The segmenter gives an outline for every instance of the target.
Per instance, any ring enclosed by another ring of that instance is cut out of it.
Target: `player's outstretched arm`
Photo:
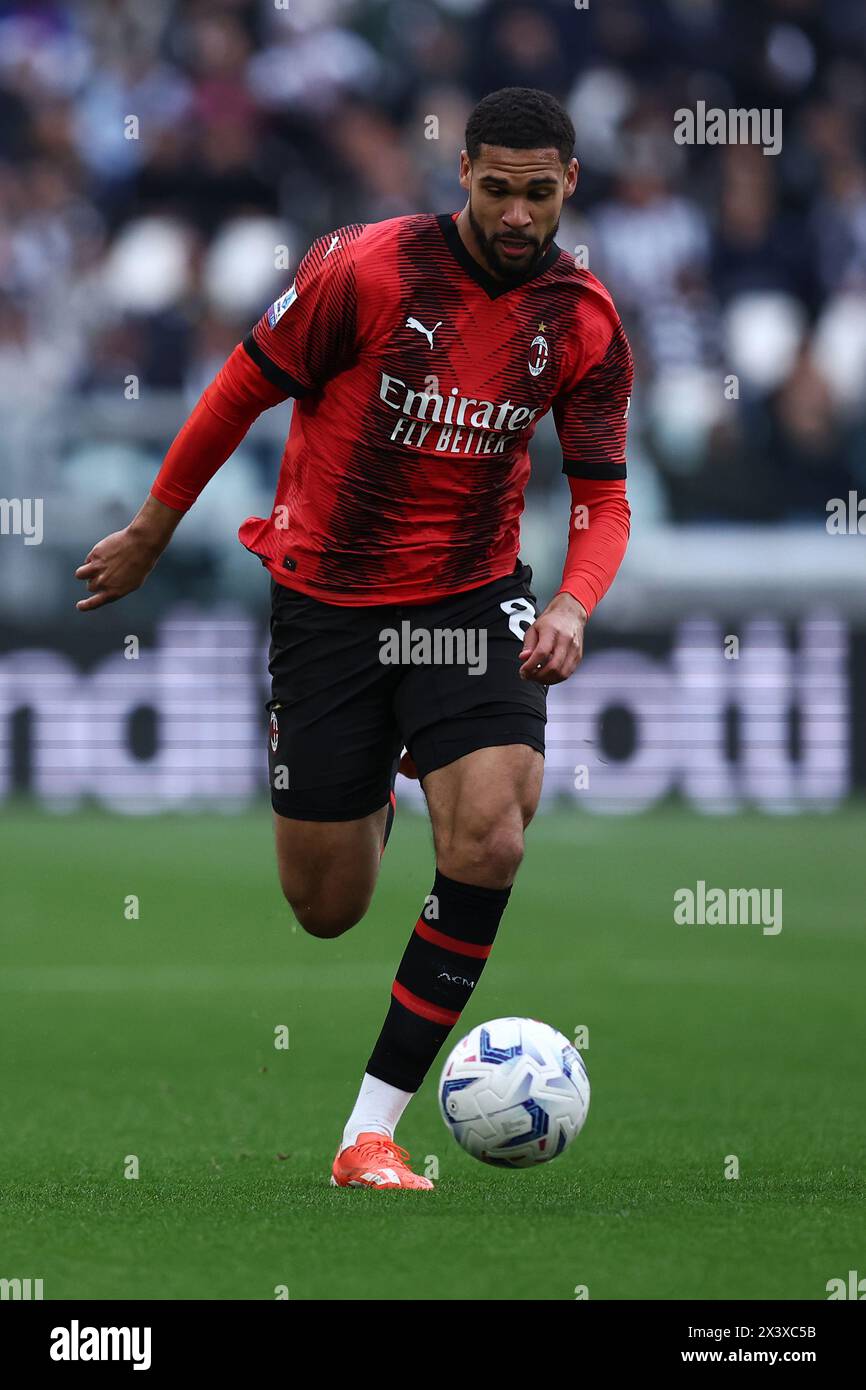
[[[149,496],[129,526],[104,538],[94,546],[74,576],[86,584],[91,596],[75,604],[79,611],[89,611],[121,598],[140,587],[167,546],[179,522],[212,477],[235,450],[260,412],[286,399],[286,391],[267,380],[240,344],[208,387],[171,445]]]

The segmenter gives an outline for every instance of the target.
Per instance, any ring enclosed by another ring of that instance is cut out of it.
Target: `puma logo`
[[[433,345],[433,335],[443,323],[441,320],[431,329],[426,328],[423,324],[414,317],[408,317],[404,326],[413,328],[420,332],[427,337],[429,345],[432,351]]]
[[[330,245],[323,258],[323,259],[327,259],[330,254],[338,245],[340,241],[340,237],[339,234],[335,234],[332,238]]]

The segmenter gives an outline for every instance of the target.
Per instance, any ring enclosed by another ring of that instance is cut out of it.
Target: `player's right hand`
[[[75,572],[75,578],[86,583],[91,596],[75,603],[79,611],[87,611],[117,600],[141,587],[160,555],[161,549],[134,532],[132,525],[103,538],[91,549],[84,562]]]
[[[106,537],[95,545],[75,574],[75,578],[86,583],[92,597],[77,601],[76,608],[81,611],[87,611],[117,600],[141,587],[167,545],[183,514],[159,501],[151,493],[129,526]]]

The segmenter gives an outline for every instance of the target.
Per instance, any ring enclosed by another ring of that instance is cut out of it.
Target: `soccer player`
[[[269,570],[271,599],[270,779],[280,885],[300,924],[315,937],[333,939],[357,924],[369,907],[393,813],[396,769],[420,777],[432,822],[436,875],[398,967],[386,1016],[334,1159],[331,1182],[339,1186],[428,1189],[393,1138],[396,1126],[478,983],[504,913],[542,784],[547,687],[571,677],[582,655],[584,625],[616,573],[629,537],[624,440],[633,372],[630,348],[611,298],[600,282],[554,242],[564,199],[573,196],[578,173],[572,122],[558,102],[542,91],[510,87],[484,97],[469,117],[458,177],[468,199],[459,214],[405,216],[328,232],[304,256],[293,282],[232,353],[174,440],[147,500],[129,527],[98,542],[76,573],[91,593],[77,608],[92,610],[140,587],[184,514],[264,409],[295,399],[272,514],[244,522],[239,539]],[[518,559],[519,521],[529,469],[528,444],[539,418],[552,409],[573,504],[561,589],[539,614],[530,568]]]

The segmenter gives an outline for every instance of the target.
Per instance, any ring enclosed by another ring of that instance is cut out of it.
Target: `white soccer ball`
[[[472,1156],[491,1165],[521,1168],[549,1161],[561,1154],[579,1133],[585,1121],[590,1101],[590,1083],[582,1058],[572,1043],[554,1028],[534,1019],[507,1017],[480,1024],[458,1043],[445,1062],[439,1085],[439,1102],[444,1121],[460,1145]]]

